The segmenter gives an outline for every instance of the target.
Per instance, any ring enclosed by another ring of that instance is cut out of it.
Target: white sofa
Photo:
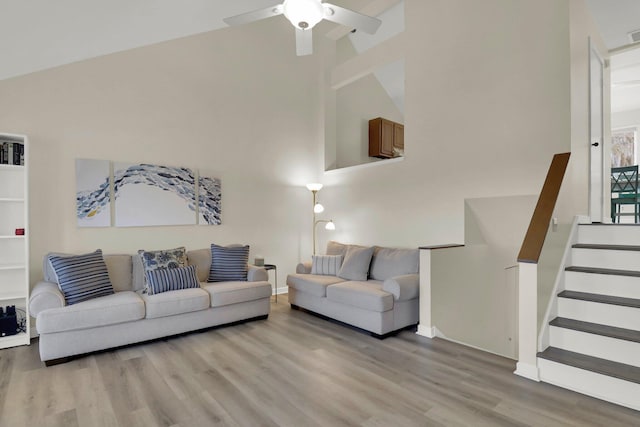
[[[210,249],[187,251],[188,265],[196,265],[196,272],[201,287],[171,291],[152,295],[142,294],[144,270],[139,255],[105,255],[104,260],[115,292],[111,295],[96,298],[71,305],[66,305],[64,296],[58,286],[56,276],[46,256],[43,264],[44,280],[35,286],[30,296],[29,309],[31,316],[36,317],[36,327],[39,334],[39,348],[41,360],[48,366],[65,361],[72,356],[164,337],[235,322],[267,318],[270,311],[270,298],[272,290],[266,270],[250,265],[246,281],[206,283],[212,258]]]
[[[304,310],[348,324],[367,331],[374,337],[383,338],[394,334],[403,329],[416,326],[419,321],[419,249],[405,249],[374,247],[370,263],[365,260],[361,279],[351,281],[343,269],[343,278],[338,274],[312,274],[312,261],[297,265],[296,273],[287,276],[288,298],[292,308]],[[365,248],[357,245],[347,245],[332,241],[327,244],[326,255],[339,256],[346,262],[351,248]]]

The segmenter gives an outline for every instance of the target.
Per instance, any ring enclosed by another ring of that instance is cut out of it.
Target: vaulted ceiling
[[[2,57],[0,68],[0,80],[94,57],[217,29],[224,27],[223,18],[229,16],[281,3],[277,0],[153,0],[55,0],[0,0],[0,13],[3,18],[0,28],[0,50]],[[602,34],[608,49],[614,49],[629,44],[628,32],[640,29],[640,0],[586,0],[595,21]],[[640,50],[619,60],[613,59],[612,76],[615,84],[623,81],[640,80]],[[624,98],[624,108],[636,108],[631,104],[636,98],[640,109],[640,85],[627,84],[614,86],[614,102],[619,98]],[[384,0],[331,0],[336,4],[356,10],[360,10]],[[618,63],[624,64],[621,72],[616,68]],[[630,90],[635,91],[629,96],[623,95]]]

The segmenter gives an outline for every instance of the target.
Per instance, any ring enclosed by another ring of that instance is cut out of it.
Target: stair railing
[[[539,381],[537,364],[538,318],[537,314],[538,263],[549,227],[569,160],[571,153],[562,153],[554,155],[518,256],[519,271],[518,276],[518,360],[515,374],[534,380]]]

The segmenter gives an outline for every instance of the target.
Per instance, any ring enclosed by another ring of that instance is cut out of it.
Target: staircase
[[[541,380],[585,394],[635,409],[640,411],[640,245],[640,225],[588,225],[578,226],[577,243],[572,246],[569,266],[565,268],[564,284],[557,295],[553,312],[556,317],[551,319],[548,332],[549,346],[538,354],[538,366]]]

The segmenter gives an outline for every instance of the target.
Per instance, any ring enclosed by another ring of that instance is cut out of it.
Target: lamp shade
[[[326,224],[325,229],[327,230],[331,230],[331,231],[335,230],[335,225],[333,221],[331,220]]]
[[[314,213],[322,213],[324,210],[324,208],[322,204],[318,203],[316,203],[313,208]]]
[[[318,191],[322,189],[323,185],[324,184],[316,183],[310,183],[306,185],[306,186],[309,191]]]
[[[285,0],[283,4],[283,12],[286,18],[297,28],[304,29],[302,30],[310,29],[323,19],[324,15],[324,9],[320,0]]]

